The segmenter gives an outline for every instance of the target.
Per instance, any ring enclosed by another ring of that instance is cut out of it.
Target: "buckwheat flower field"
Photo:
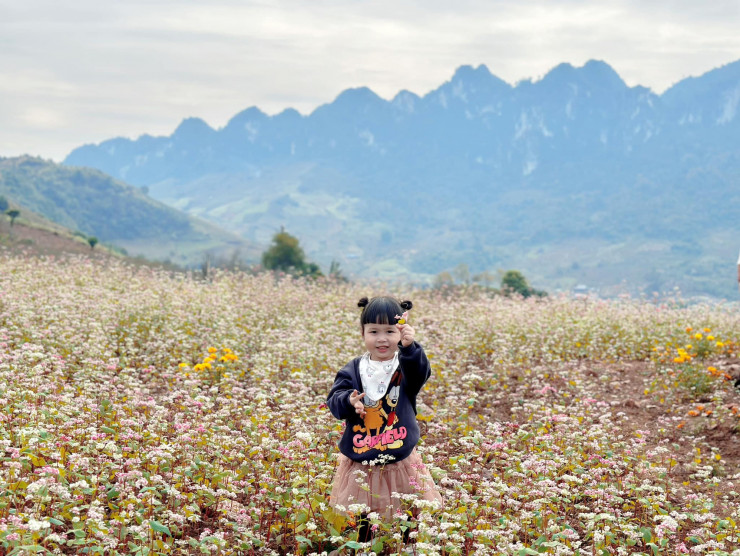
[[[361,506],[336,514],[327,503],[342,426],[323,404],[338,368],[362,351],[356,304],[360,296],[387,293],[367,286],[223,272],[208,278],[81,258],[27,258],[5,254],[0,256],[0,546],[2,554],[324,554],[354,550],[387,554],[662,554],[740,554],[740,396],[737,390],[740,314],[736,306],[552,297],[542,300],[508,299],[478,290],[389,292],[415,301],[410,319],[433,364],[433,374],[418,400],[422,438],[418,448],[445,498],[442,509],[404,494],[403,508],[390,523],[371,517],[376,535],[370,543],[359,544],[355,524]]]

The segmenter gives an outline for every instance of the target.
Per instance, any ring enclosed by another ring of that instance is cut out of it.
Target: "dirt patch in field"
[[[725,493],[737,489],[736,481],[730,479],[740,471],[740,390],[734,387],[734,376],[703,376],[708,365],[721,369],[740,369],[737,359],[728,358],[696,364],[696,372],[709,381],[707,390],[697,394],[678,381],[677,372],[651,361],[630,361],[607,363],[584,360],[530,369],[513,369],[501,374],[494,395],[483,391],[475,393],[488,398],[485,403],[476,406],[472,412],[484,416],[488,420],[520,426],[528,417],[515,409],[532,400],[544,396],[562,408],[571,406],[580,412],[586,399],[602,412],[621,417],[612,420],[613,426],[610,435],[627,439],[643,438],[646,451],[667,448],[666,456],[667,480],[684,486],[671,491],[671,496],[683,497],[706,488],[705,476],[722,478],[714,492]],[[500,387],[504,384],[506,393],[502,397]]]
[[[703,489],[700,468],[708,469],[711,476],[722,478],[717,491],[727,493],[736,489],[736,485],[726,480],[740,471],[740,400],[740,391],[734,387],[734,381],[720,377],[714,378],[714,391],[694,395],[683,389],[667,390],[656,387],[656,366],[653,362],[634,361],[614,364],[603,364],[588,362],[582,364],[583,390],[592,390],[599,386],[601,393],[600,399],[609,403],[614,411],[623,412],[628,418],[621,421],[614,433],[629,438],[642,431],[650,447],[670,446],[674,460],[668,473],[669,480],[685,485],[689,492]],[[735,362],[725,361],[714,365],[729,365]]]
[[[64,232],[39,228],[16,222],[11,228],[7,222],[3,222],[0,226],[0,245],[4,245],[14,251],[35,254],[48,255],[66,253],[80,254],[101,256],[108,255],[104,250],[98,247],[92,250],[86,240],[80,237],[73,237]]]

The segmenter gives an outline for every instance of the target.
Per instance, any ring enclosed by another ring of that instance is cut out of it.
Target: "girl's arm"
[[[399,345],[399,359],[410,397],[415,397],[431,375],[431,368],[427,357],[421,345],[414,340],[409,346]]]
[[[327,399],[327,404],[333,416],[338,419],[349,419],[357,416],[355,408],[350,402],[350,395],[354,392],[355,388],[352,376],[352,361],[337,373],[335,380]]]

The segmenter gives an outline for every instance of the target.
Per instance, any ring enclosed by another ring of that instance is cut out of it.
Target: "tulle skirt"
[[[368,506],[371,512],[376,512],[386,519],[391,518],[394,513],[402,507],[402,500],[397,496],[391,496],[395,493],[416,495],[414,498],[437,504],[433,507],[442,508],[442,498],[429,472],[415,448],[408,457],[399,462],[377,466],[363,465],[340,454],[332,485],[329,504],[337,509],[349,512],[352,505],[361,504]]]

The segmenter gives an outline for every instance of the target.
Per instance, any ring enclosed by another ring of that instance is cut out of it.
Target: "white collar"
[[[397,350],[392,360],[384,361],[373,361],[370,357],[369,351],[361,357],[359,364],[359,371],[363,389],[365,393],[363,400],[364,405],[372,405],[377,401],[383,398],[387,391],[393,374],[399,365]]]

